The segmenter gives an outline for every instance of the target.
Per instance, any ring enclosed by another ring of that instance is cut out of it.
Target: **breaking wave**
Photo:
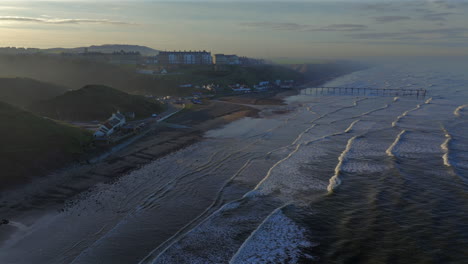
[[[454,111],[455,112],[453,112],[456,117],[461,117],[462,115],[463,109],[468,107],[468,105],[460,105],[462,106],[458,106]]]
[[[258,263],[298,263],[300,256],[312,260],[316,259],[314,257],[301,252],[301,248],[307,248],[315,245],[306,239],[306,230],[295,223],[282,212],[282,208],[278,208],[269,215],[249,237],[248,237],[229,262],[231,264]]]
[[[451,142],[453,138],[445,128],[443,128],[443,132],[444,130],[446,140],[440,146],[444,154],[443,154],[442,158],[445,166],[452,167],[452,163],[451,165],[449,154],[450,156],[450,151],[449,147]]]
[[[327,187],[328,192],[332,194],[333,190],[341,184],[341,179],[339,178],[340,172],[341,174],[341,169],[345,160],[347,154],[350,150],[354,141],[357,137],[358,136],[355,136],[348,140],[347,144],[345,149],[338,158],[338,163],[335,169],[335,174],[331,177],[329,181],[329,185]]]
[[[397,136],[395,140],[386,151],[386,154],[391,157],[394,157],[394,150],[397,145],[398,145],[401,140],[403,136],[407,131],[406,130],[402,130]]]
[[[415,111],[419,109],[425,104],[430,104],[432,100],[432,97],[431,97],[422,104],[418,104],[415,108],[405,111],[402,115],[398,116],[394,122],[392,122],[392,127],[396,127],[398,123],[401,119],[405,117],[411,112]]]

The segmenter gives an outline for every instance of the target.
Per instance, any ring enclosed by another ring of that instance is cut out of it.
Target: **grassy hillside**
[[[22,107],[25,107],[29,105],[34,102],[42,100],[49,99],[62,94],[67,91],[67,87],[59,86],[54,84],[37,81],[32,79],[24,78],[0,78],[0,101],[6,102],[10,104]]]
[[[78,89],[89,84],[99,84],[109,86],[128,93],[137,94],[170,95],[188,95],[192,91],[178,87],[179,80],[162,80],[149,76],[136,73],[135,67],[127,67],[99,62],[95,62],[81,59],[63,57],[59,55],[46,55],[36,54],[34,55],[0,55],[0,76],[9,77],[24,77],[42,81],[53,83],[74,89]]]
[[[276,65],[261,65],[248,67],[232,66],[216,71],[214,66],[183,66],[173,69],[169,69],[169,73],[178,73],[159,77],[137,74],[134,66],[121,66],[64,57],[57,55],[37,55],[0,55],[0,74],[4,76],[21,76],[58,84],[74,89],[78,89],[91,83],[106,85],[131,94],[172,95],[178,96],[191,94],[192,89],[180,88],[179,85],[184,83],[201,84],[214,83],[224,85],[242,83],[252,85],[261,81],[270,81],[278,79],[294,79],[298,80],[302,79],[302,74],[290,68]]]
[[[41,115],[60,120],[82,121],[103,120],[109,118],[112,113],[119,111],[123,113],[128,112],[135,112],[137,118],[142,118],[151,116],[151,114],[160,112],[164,109],[162,105],[138,95],[131,95],[107,86],[97,85],[89,85],[78,90],[70,91],[60,96],[33,104],[30,108],[32,111]]]
[[[0,166],[2,169],[0,176],[0,187],[6,184],[22,182],[32,176],[39,176],[51,169],[59,168],[68,162],[73,160],[82,153],[92,140],[92,135],[87,131],[37,116],[29,112],[20,109],[6,103],[0,102],[0,120],[3,124],[0,128]]]
[[[68,48],[57,48],[45,49],[41,50],[42,52],[53,53],[63,53],[61,52],[77,53],[84,52],[85,48],[87,48],[89,52],[95,52],[110,53],[122,51],[129,52],[140,52],[140,54],[147,56],[152,56],[157,55],[160,51],[144,46],[135,45],[115,44],[107,44],[105,45],[94,45],[86,47]]]

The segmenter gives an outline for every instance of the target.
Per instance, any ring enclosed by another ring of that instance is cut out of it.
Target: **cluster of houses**
[[[117,130],[122,127],[126,124],[126,117],[122,114],[119,112],[116,113],[112,114],[112,116],[106,121],[102,124],[94,134],[95,139],[96,138],[107,137],[111,135]]]
[[[263,91],[267,91],[271,89],[275,89],[279,88],[286,89],[291,89],[293,88],[295,83],[294,80],[277,80],[274,82],[266,81],[262,81],[257,84],[253,86],[253,89],[248,87],[247,85],[237,84],[228,86],[229,89],[236,93],[249,93],[253,91],[261,92]]]
[[[264,60],[238,56],[234,55],[216,54],[212,56],[211,52],[205,50],[201,51],[160,51],[158,55],[154,56],[144,56],[137,52],[126,52],[122,50],[110,53],[88,51],[85,47],[84,52],[78,53],[62,53],[62,56],[80,58],[94,61],[114,63],[115,64],[151,65],[210,65],[214,64],[219,65],[252,65],[265,64]]]

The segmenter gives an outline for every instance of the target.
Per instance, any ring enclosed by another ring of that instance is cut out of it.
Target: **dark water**
[[[440,263],[464,263],[468,261],[466,246],[468,242],[468,124],[465,106],[468,101],[468,79],[458,64],[444,69],[429,66],[419,67],[410,64],[377,68],[353,74],[332,82],[329,86],[429,89],[429,95],[424,98],[405,97],[397,98],[362,96],[326,96],[315,97],[299,96],[290,99],[291,104],[300,103],[297,114],[291,117],[288,126],[302,123],[304,129],[291,144],[278,153],[278,162],[271,167],[256,188],[241,200],[247,203],[252,200],[259,204],[274,200],[282,202],[276,211],[268,208],[252,208],[237,203],[234,209],[222,209],[161,254],[151,259],[150,263],[164,263],[193,261],[197,263]],[[205,243],[211,239],[222,245],[228,238],[236,237],[240,229],[233,225],[251,226],[253,221],[246,217],[254,211],[264,220],[260,225],[257,220],[247,231],[250,235],[228,243],[229,247],[220,249]],[[219,234],[212,234],[212,230],[224,230]]]

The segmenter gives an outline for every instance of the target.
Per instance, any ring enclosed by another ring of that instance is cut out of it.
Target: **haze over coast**
[[[2,1],[0,21],[3,38],[2,46],[14,46],[48,48],[65,47],[70,48],[100,44],[125,43],[136,43],[161,50],[210,50],[214,53],[243,54],[251,57],[274,58],[291,58],[302,61],[319,58],[335,59],[383,56],[466,56],[468,49],[465,44],[468,24],[466,14],[468,7],[466,1],[449,0],[441,1],[424,0],[406,1],[369,1],[365,0],[333,1],[308,0],[304,1],[154,1],[107,1],[65,0],[48,2],[32,0],[17,1]]]
[[[363,0],[244,1],[206,0],[171,1],[161,0],[112,1],[70,0],[7,0],[0,2],[0,162],[0,264],[54,263],[95,264],[248,263],[467,263],[468,161],[468,41],[468,1],[460,0],[369,1]]]

